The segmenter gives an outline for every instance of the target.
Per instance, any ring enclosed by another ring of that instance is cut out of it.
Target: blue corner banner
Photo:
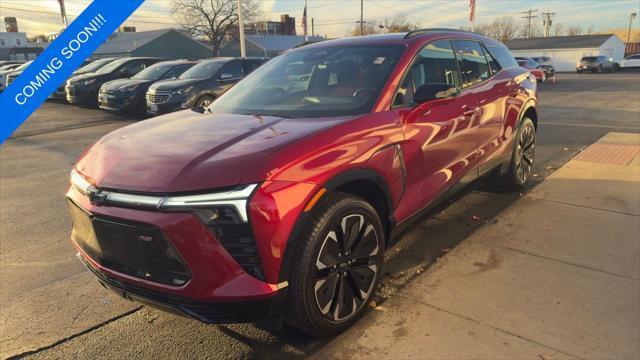
[[[22,73],[0,95],[0,144],[6,140],[87,58],[145,1],[143,0],[94,0]]]

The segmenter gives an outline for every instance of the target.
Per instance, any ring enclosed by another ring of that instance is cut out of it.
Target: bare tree
[[[386,19],[385,18],[383,27],[390,33],[402,32],[406,32],[417,29],[419,26],[416,24],[409,22],[406,17],[407,16],[399,15],[390,20]]]
[[[552,32],[553,36],[560,36],[564,35],[564,24],[562,23],[557,22],[552,25]]]
[[[590,25],[587,30],[586,33],[589,34],[593,34],[595,33],[595,29],[593,25]]]
[[[186,29],[194,36],[204,37],[212,47],[214,55],[218,55],[221,46],[227,35],[235,35],[235,30],[238,20],[237,1],[233,0],[174,0],[171,12],[172,16]],[[244,23],[253,21],[259,16],[260,10],[260,4],[259,0],[243,0],[243,10],[242,8],[243,19]]]
[[[582,33],[582,27],[578,25],[576,25],[569,27],[567,30],[567,35],[570,36],[581,35]]]
[[[477,25],[474,29],[475,32],[497,39],[501,41],[506,41],[510,40],[514,38],[518,35],[519,30],[517,25],[512,17],[504,17],[496,19],[490,23]]]
[[[362,35],[370,35],[378,33],[378,27],[376,26],[372,23],[365,22],[362,29],[363,31]],[[360,36],[360,24],[358,24],[347,34],[350,36]]]

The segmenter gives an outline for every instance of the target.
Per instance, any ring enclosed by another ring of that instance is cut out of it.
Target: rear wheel
[[[530,177],[534,163],[535,151],[536,132],[534,124],[532,120],[526,117],[522,119],[521,124],[516,135],[514,147],[508,171],[503,178],[503,187],[512,190],[518,190],[523,188],[526,184]]]
[[[299,239],[300,243],[291,269],[290,286],[290,304],[287,320],[297,327],[312,334],[326,336],[336,334],[348,328],[362,315],[373,295],[381,274],[385,244],[383,226],[375,209],[363,199],[344,193],[332,193],[324,197],[309,214],[309,221]]]

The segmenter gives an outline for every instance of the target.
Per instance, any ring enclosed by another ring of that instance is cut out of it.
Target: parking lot
[[[320,348],[328,340],[313,338],[287,327],[280,333],[268,332],[249,324],[227,325],[207,325],[139,306],[108,293],[78,261],[68,238],[71,226],[64,197],[70,169],[85,148],[111,130],[142,120],[56,102],[47,102],[0,148],[0,224],[3,238],[0,244],[0,281],[4,285],[0,294],[0,332],[1,336],[0,357],[29,356],[44,358],[100,357],[275,358],[286,356],[303,357]],[[581,150],[609,131],[640,133],[640,72],[605,74],[559,74],[555,83],[548,82],[540,85],[540,115],[533,187]],[[487,184],[479,181],[447,206],[440,209],[408,230],[396,246],[388,250],[385,277],[377,294],[376,304],[383,302],[481,226],[496,219],[520,195],[495,191]]]

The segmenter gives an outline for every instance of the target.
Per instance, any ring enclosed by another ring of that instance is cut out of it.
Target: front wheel
[[[195,106],[197,108],[199,107],[204,108],[208,107],[213,101],[214,99],[212,96],[208,95],[203,95],[196,101]]]
[[[523,118],[516,134],[514,147],[508,170],[503,179],[503,186],[510,190],[518,190],[523,188],[528,181],[531,175],[533,167],[535,154],[536,130],[532,120],[527,117]]]
[[[300,241],[292,267],[290,279],[290,304],[286,319],[295,326],[311,334],[325,336],[335,335],[351,326],[363,313],[374,294],[382,270],[385,240],[382,223],[376,210],[366,201],[358,197],[337,192],[326,195],[308,215],[308,221],[298,241]]]

